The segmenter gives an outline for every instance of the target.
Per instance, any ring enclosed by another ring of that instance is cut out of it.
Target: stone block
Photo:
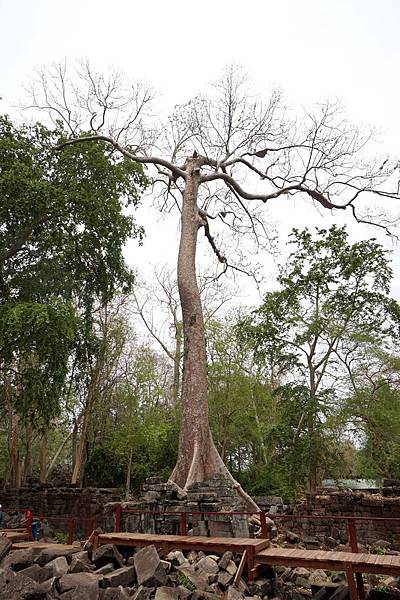
[[[2,569],[6,569],[10,568],[16,571],[20,571],[30,566],[34,563],[36,556],[36,552],[32,548],[26,549],[16,550],[6,556],[3,560],[1,566]]]
[[[38,585],[34,580],[19,573],[15,573],[9,570],[0,570],[0,600],[12,600],[27,597],[29,593],[33,594],[37,591]]]
[[[132,586],[135,582],[135,568],[132,566],[123,566],[116,570],[104,575],[101,583],[102,587],[116,587],[120,586],[127,587]]]
[[[162,587],[158,587],[156,591],[155,600],[180,600],[181,596],[181,593],[179,589],[174,587],[160,586]]]
[[[218,563],[218,566],[222,569],[226,569],[226,568],[229,563],[233,558],[233,553],[230,551],[226,551],[222,556]]]
[[[217,574],[219,570],[218,563],[217,565],[216,561],[211,558],[207,556],[206,556],[200,560],[197,564],[197,569],[198,569],[208,574]]]
[[[134,564],[136,572],[138,584],[148,587],[156,587],[165,585],[166,581],[166,574],[157,552],[154,546],[148,546],[143,548],[134,555]]]
[[[86,589],[88,596],[88,598],[92,596],[95,591],[98,596],[99,592],[99,581],[100,577],[98,575],[91,573],[78,573],[74,574],[65,574],[58,580],[57,585],[60,593],[62,594],[71,590],[75,591],[79,586],[81,590]]]
[[[244,596],[239,590],[239,589],[234,586],[229,586],[226,592],[225,596],[225,600],[244,600]]]
[[[182,579],[188,581],[190,585],[186,586],[186,584],[181,581],[179,582],[187,587],[192,587],[196,590],[200,590],[207,591],[209,586],[208,578],[206,574],[200,571],[196,571],[192,565],[188,567],[184,566],[177,567],[177,570],[180,574]]]
[[[6,555],[10,552],[12,545],[11,541],[6,537],[1,535],[0,540],[0,562],[4,559]]]
[[[130,600],[130,595],[127,590],[120,586],[121,587],[101,589],[99,599],[102,600]]]
[[[217,581],[220,586],[225,589],[226,588],[231,584],[233,580],[233,576],[226,571],[222,571],[218,574],[217,579]]]
[[[237,571],[237,567],[234,561],[232,560],[230,560],[225,569],[229,574],[233,576],[235,575]]]
[[[63,556],[68,560],[71,560],[73,554],[81,551],[80,547],[72,548],[58,548],[54,546],[41,550],[37,557],[35,558],[35,562],[42,566],[50,562],[54,559]]]
[[[68,572],[69,566],[65,556],[60,556],[47,563],[47,568],[51,569],[51,573],[53,577],[61,577]]]
[[[169,561],[174,565],[180,565],[184,564],[188,561],[187,560],[181,551],[177,550],[178,551],[173,551],[168,554],[165,558]]]
[[[93,553],[92,557],[92,561],[96,566],[98,568],[107,564],[111,562],[117,567],[122,567],[124,564],[123,557],[115,546],[110,544],[106,544],[98,547]]]
[[[71,565],[69,567],[68,572],[71,573],[91,572],[93,571],[93,567],[89,563],[84,561],[79,558],[75,558],[71,561]]]
[[[142,585],[140,585],[132,597],[132,600],[148,600],[150,596],[154,591],[154,588],[148,587],[146,587]]]
[[[40,584],[52,577],[52,569],[45,567],[41,567],[37,564],[34,564],[18,572],[21,573],[20,574],[30,578],[36,582]]]
[[[113,563],[109,563],[99,568],[94,571],[94,574],[99,575],[105,575],[112,572],[114,570],[114,566]]]

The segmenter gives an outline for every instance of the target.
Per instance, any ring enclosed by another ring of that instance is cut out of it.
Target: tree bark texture
[[[222,460],[214,444],[209,424],[208,401],[208,386],[204,320],[199,289],[196,274],[196,251],[198,230],[205,224],[200,216],[197,203],[201,162],[197,157],[186,160],[186,183],[183,198],[181,218],[181,233],[179,250],[177,279],[183,319],[183,372],[181,402],[182,408],[178,459],[170,479],[185,490],[191,483],[205,481],[217,473],[225,475],[232,483],[251,510],[259,510],[257,506],[230,474]]]
[[[46,482],[47,466],[47,448],[48,438],[47,433],[44,433],[40,441],[39,456],[39,479],[41,483]]]

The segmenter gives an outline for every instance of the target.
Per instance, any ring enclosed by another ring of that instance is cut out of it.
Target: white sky
[[[246,2],[233,0],[204,0],[198,3],[179,0],[155,0],[144,2],[136,0],[0,0],[0,97],[0,112],[9,112],[22,94],[22,86],[37,67],[67,58],[88,58],[96,68],[105,69],[110,66],[124,71],[133,78],[145,79],[160,91],[159,105],[166,108],[185,101],[206,83],[216,79],[226,64],[235,61],[245,67],[260,93],[278,86],[285,94],[289,103],[297,106],[306,105],[328,98],[338,98],[346,105],[351,120],[379,127],[383,133],[378,152],[399,156],[400,124],[398,103],[400,88],[398,73],[400,62],[400,1],[393,0],[250,0]],[[143,249],[137,249],[135,242],[128,245],[127,256],[132,265],[149,272],[151,264],[168,260],[175,263],[178,229],[176,218],[154,224],[154,215],[147,210],[140,213],[147,226],[147,237]],[[326,226],[333,222],[343,223],[343,214],[332,217],[327,213],[322,216],[299,201],[288,200],[271,205],[271,222],[277,226],[282,239],[293,226],[313,225]],[[379,236],[379,231],[359,226],[348,220],[353,238]],[[392,292],[400,299],[399,251],[395,250],[395,279]],[[261,257],[266,264],[266,274],[272,270],[271,258]],[[380,237],[387,247],[393,247],[390,240]]]

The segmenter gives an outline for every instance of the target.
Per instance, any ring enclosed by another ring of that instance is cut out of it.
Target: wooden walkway
[[[15,542],[29,540],[30,538],[29,533],[26,528],[22,528],[18,529],[0,529],[0,536],[7,537],[11,542]]]
[[[282,565],[290,567],[300,567],[345,572],[347,577],[351,600],[363,600],[365,596],[361,573],[385,574],[390,575],[400,575],[400,556],[367,554],[361,553],[327,551],[281,548],[267,548],[255,555],[255,566],[249,577],[254,577],[265,565],[272,566]]]
[[[222,553],[229,550],[235,553],[242,554],[247,564],[249,572],[253,570],[255,566],[255,556],[264,549],[269,547],[270,542],[266,539],[216,537],[194,536],[161,535],[155,534],[128,533],[107,533],[97,534],[92,542],[95,549],[98,545],[111,544],[119,546],[143,547],[144,546],[153,545],[162,550],[164,555],[168,554],[171,550],[189,550],[204,551]]]
[[[101,533],[93,532],[93,547],[106,544],[113,544],[119,546],[141,547],[153,545],[162,551],[165,556],[172,550],[200,550],[221,553],[229,550],[242,556],[235,581],[239,579],[246,563],[250,580],[254,579],[267,566],[273,566],[282,565],[290,567],[300,567],[345,572],[347,577],[351,600],[365,600],[362,573],[400,575],[400,556],[366,554],[360,553],[294,549],[270,547],[270,542],[266,539],[190,536],[164,535],[132,533]]]

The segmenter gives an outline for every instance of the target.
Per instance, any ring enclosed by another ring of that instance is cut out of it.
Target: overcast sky
[[[261,93],[277,87],[285,93],[288,102],[296,106],[309,105],[327,98],[338,98],[344,103],[352,120],[381,128],[382,134],[378,151],[399,157],[400,123],[399,115],[400,5],[399,0],[252,0],[237,2],[233,0],[203,0],[199,3],[176,0],[157,0],[142,2],[134,0],[0,0],[1,112],[9,112],[21,96],[22,86],[37,67],[66,58],[87,58],[99,69],[114,67],[134,78],[145,79],[160,93],[159,102],[166,110],[175,103],[182,103],[207,83],[216,79],[224,66],[233,61],[243,65]],[[147,210],[141,215],[147,226],[148,236],[143,248],[138,251],[134,242],[127,248],[127,256],[133,266],[141,266],[149,273],[149,265],[167,259],[174,262],[178,229],[176,218],[153,226],[155,216]],[[330,224],[335,221],[342,223],[344,216],[319,215],[316,210],[297,200],[271,205],[271,219],[283,238],[293,226]],[[378,232],[349,222],[353,238],[376,236]],[[399,269],[396,263],[396,278],[393,293],[400,299]],[[273,268],[270,259],[262,256],[266,270]],[[387,247],[394,247],[390,240],[380,237]],[[400,255],[396,249],[396,262]]]

